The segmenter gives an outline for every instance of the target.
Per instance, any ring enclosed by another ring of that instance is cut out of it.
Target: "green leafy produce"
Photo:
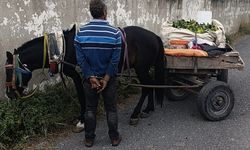
[[[204,33],[210,31],[216,31],[217,29],[217,27],[211,24],[207,24],[209,23],[205,24],[205,23],[200,24],[194,20],[191,20],[187,21],[183,19],[175,21],[174,20],[172,27],[179,28],[187,29],[193,32],[200,33]]]

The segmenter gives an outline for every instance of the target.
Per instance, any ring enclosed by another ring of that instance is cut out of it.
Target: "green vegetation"
[[[52,131],[60,127],[62,123],[72,119],[78,115],[79,115],[79,108],[78,101],[75,97],[75,93],[74,88],[70,88],[71,92],[65,92],[61,83],[53,87],[47,87],[46,92],[42,92],[36,93],[33,97],[23,100],[1,101],[0,102],[0,145],[10,148],[14,146],[21,141],[25,141],[29,138],[34,136],[39,135],[47,136],[48,132]],[[75,99],[71,99],[66,93],[73,93],[72,95]]]
[[[187,21],[183,19],[180,20],[174,21],[172,26],[176,28],[180,28],[187,29],[193,32],[202,33],[204,33],[208,31],[215,31],[217,30],[216,26],[215,26],[211,24],[204,24],[206,23],[200,24],[194,20],[191,20]]]
[[[75,89],[72,83],[68,81],[68,88],[66,93],[62,83],[60,83],[52,87],[47,87],[47,89],[43,92],[36,93],[35,95],[27,99],[21,100],[0,101],[0,149],[6,149],[15,148],[16,144],[24,143],[33,137],[37,137],[46,136],[50,133],[61,129],[68,123],[79,116],[80,106],[77,98]],[[127,98],[129,94],[139,92],[134,88],[129,88],[121,83],[118,90],[119,99]],[[102,100],[98,109],[98,115],[104,112],[103,104]]]

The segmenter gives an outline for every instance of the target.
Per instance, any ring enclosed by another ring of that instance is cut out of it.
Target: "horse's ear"
[[[9,59],[13,58],[13,56],[11,52],[7,51],[6,54],[7,59]]]
[[[18,50],[16,49],[14,49],[14,55],[17,55],[18,54]]]
[[[70,32],[74,32],[75,34],[76,28],[76,24],[73,24],[72,29],[71,27]]]

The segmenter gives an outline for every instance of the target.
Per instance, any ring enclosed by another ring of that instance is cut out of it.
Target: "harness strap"
[[[61,52],[59,60],[60,64],[59,62],[60,66],[59,64],[59,69],[58,69],[61,74],[63,71],[64,66],[62,62],[64,62],[65,55],[66,51],[66,43],[65,39],[64,34],[61,35],[62,41],[62,54]]]
[[[23,68],[20,67],[18,63],[18,68],[17,68],[14,70],[18,73],[29,75],[30,75],[33,73],[28,69],[26,64],[23,64],[19,58],[19,56],[17,56],[17,60],[19,64],[20,63]]]
[[[44,73],[44,71],[46,62],[46,59],[47,55],[46,57],[48,43],[48,37],[47,33],[44,33],[44,44],[43,57],[43,65],[42,69]]]
[[[19,82],[19,87],[22,87],[22,74],[19,72],[16,72],[16,71],[16,70],[20,70],[18,69],[20,68],[18,55],[16,57],[16,66],[15,70],[14,70],[16,73],[17,79]]]
[[[20,100],[21,99],[25,99],[30,97],[34,95],[36,92],[38,88],[38,85],[36,88],[32,90],[29,94],[24,96],[20,96],[20,93],[19,95]]]
[[[65,89],[68,91],[68,90],[65,80],[63,73],[64,65],[64,58],[66,51],[66,43],[65,38],[66,37],[62,36],[63,40],[63,51],[61,55],[63,57],[60,58],[60,62],[61,62],[59,66],[59,70],[60,76],[61,78]]]
[[[12,69],[13,68],[13,64],[8,64],[4,66],[6,67],[4,68],[8,69]]]
[[[119,28],[122,34],[121,33],[122,41],[123,41],[125,46],[124,51],[123,63],[121,73],[121,77],[123,75],[124,67],[125,63],[126,64],[128,71],[130,79],[131,79],[130,67],[129,62],[128,51],[126,39],[126,34],[124,30],[125,29]]]
[[[16,68],[16,54],[14,54],[13,57],[13,70],[14,68],[12,75],[12,88],[15,89],[16,89],[16,72],[14,71]]]
[[[31,75],[32,74],[29,70],[25,70],[28,68],[23,69],[19,67],[20,68],[16,68],[15,70],[18,74],[22,74]]]
[[[12,82],[5,82],[6,87],[11,87],[12,86]]]

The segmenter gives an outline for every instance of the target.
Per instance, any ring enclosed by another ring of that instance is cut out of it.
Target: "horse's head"
[[[14,55],[10,52],[7,51],[6,54],[7,59],[6,62],[5,66],[6,78],[6,93],[7,97],[11,99],[15,99],[23,95],[23,92],[26,87],[27,87],[28,83],[28,82],[31,78],[32,74],[26,67],[26,66],[22,64],[18,57],[17,50],[15,50]]]
[[[19,97],[20,96],[24,97],[27,93],[25,94],[26,91],[24,91],[28,85],[29,80],[31,79],[32,75],[31,71],[38,69],[42,67],[47,68],[49,67],[49,61],[47,56],[46,60],[45,65],[43,64],[44,52],[44,37],[39,37],[27,42],[20,47],[16,51],[15,49],[14,54],[13,54],[9,52],[6,53],[7,58],[5,70],[6,70],[6,94],[10,99],[14,99]],[[76,59],[74,47],[74,39],[76,31],[76,27],[75,25],[69,30],[63,31],[64,35],[66,48],[64,60],[69,63],[74,64],[76,64]],[[67,68],[65,65],[64,69],[66,70]]]

